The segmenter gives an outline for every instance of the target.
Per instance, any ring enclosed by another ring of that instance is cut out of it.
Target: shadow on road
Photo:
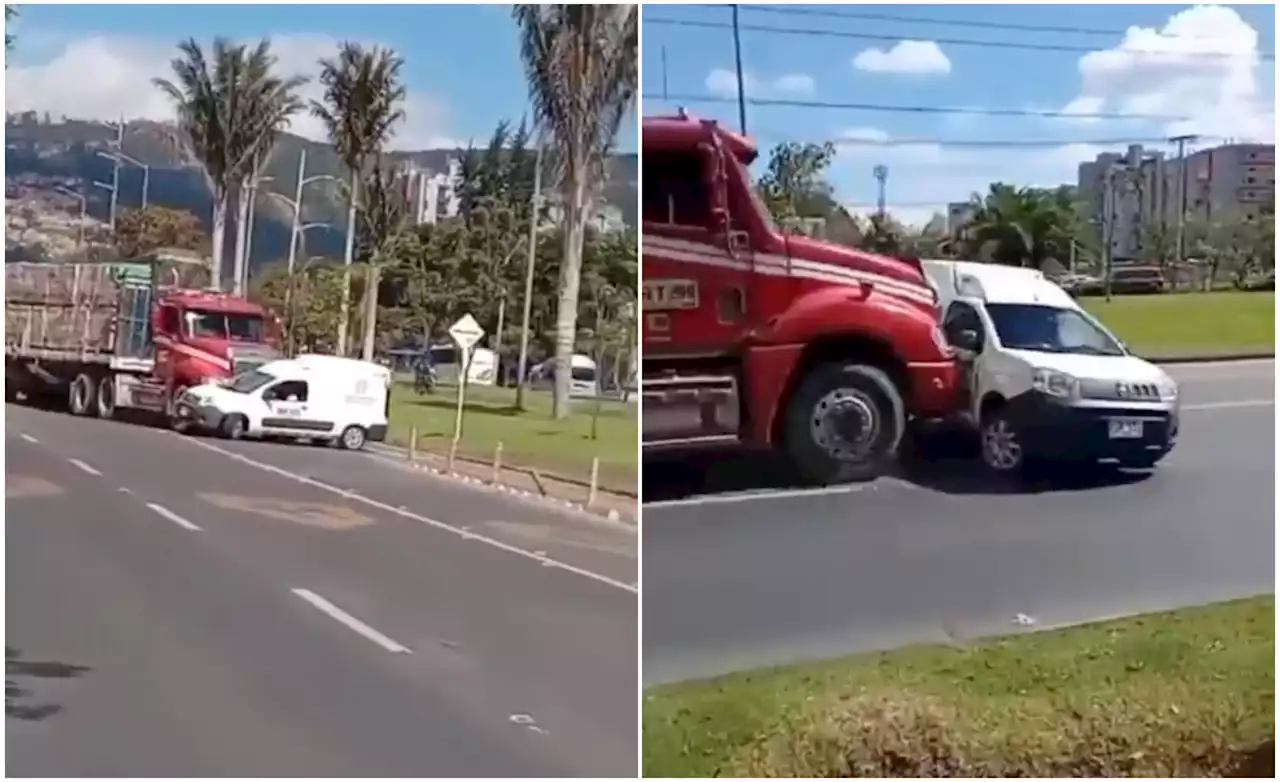
[[[1087,467],[1055,466],[1033,479],[1008,478],[991,474],[976,456],[976,445],[960,436],[930,438],[927,447],[907,448],[891,477],[923,489],[952,495],[989,495],[1034,494],[1084,491],[1136,483],[1146,479],[1151,473],[1114,469],[1103,465]],[[723,493],[796,489],[804,487],[793,476],[784,459],[776,454],[731,450],[717,450],[679,455],[667,454],[646,457],[643,466],[643,497],[645,501],[670,501]]]
[[[23,687],[23,679],[65,679],[76,678],[92,669],[88,667],[52,661],[32,661],[22,659],[21,651],[6,645],[6,717],[29,721],[39,721],[59,713],[63,708],[60,704],[23,702],[33,694]]]

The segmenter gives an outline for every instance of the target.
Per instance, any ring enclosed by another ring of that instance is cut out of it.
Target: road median
[[[923,646],[820,663],[747,672],[706,681],[656,687],[644,693],[644,772],[645,776],[865,777],[1093,777],[1274,776],[1274,597],[1263,597],[955,646]]]

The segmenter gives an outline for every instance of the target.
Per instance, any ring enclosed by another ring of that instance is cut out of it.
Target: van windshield
[[[1124,356],[1125,352],[1118,342],[1092,319],[1076,310],[1041,305],[1013,304],[987,304],[986,309],[994,325],[1001,344],[1008,349],[1055,353],[1112,356]]]
[[[255,369],[232,378],[225,387],[234,392],[248,394],[277,379],[272,375]]]

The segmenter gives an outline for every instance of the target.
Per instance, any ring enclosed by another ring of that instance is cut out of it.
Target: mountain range
[[[91,183],[111,184],[113,162],[106,156],[116,139],[116,127],[104,123],[63,118],[60,122],[29,111],[5,116],[5,180],[21,180],[27,184],[74,182],[88,199],[88,214],[104,221],[109,217],[110,191]],[[291,206],[264,194],[271,191],[292,199],[295,192],[299,154],[306,149],[308,177],[323,175],[345,178],[338,156],[330,145],[287,133],[281,135],[267,169],[256,204],[251,266],[258,267],[286,257],[289,244]],[[213,201],[201,171],[184,160],[172,140],[169,127],[150,121],[129,121],[121,146],[123,154],[149,166],[148,203],[188,211],[198,216],[208,230],[211,226]],[[302,201],[303,221],[325,223],[329,228],[306,231],[306,255],[341,256],[344,248],[346,209],[336,182],[328,180],[308,185]],[[635,153],[612,156],[602,194],[606,203],[620,211],[628,224],[634,224],[638,200],[638,159]],[[390,153],[392,164],[408,163],[431,172],[446,172],[449,161],[462,155],[460,150],[435,149]],[[119,171],[118,210],[141,206],[144,169],[126,162]],[[233,245],[235,214],[228,215],[228,249]]]

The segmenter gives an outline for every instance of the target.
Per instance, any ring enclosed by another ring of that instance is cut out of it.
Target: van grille
[[[1082,395],[1087,398],[1103,400],[1124,401],[1159,401],[1161,397],[1159,386],[1152,383],[1135,383],[1094,380],[1084,380],[1082,384]]]

